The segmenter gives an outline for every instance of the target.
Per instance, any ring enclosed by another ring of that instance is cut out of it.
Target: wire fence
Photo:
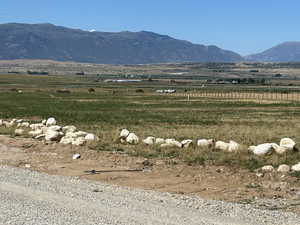
[[[250,99],[257,100],[288,101],[300,101],[300,93],[298,92],[285,92],[287,93],[281,92],[249,92],[238,91],[228,92],[219,92],[217,91],[213,92],[209,91],[210,92],[201,91],[203,92],[182,93],[174,93],[171,95],[175,96],[178,96],[185,97],[189,100],[193,98],[199,98],[203,97],[210,98],[234,99]]]

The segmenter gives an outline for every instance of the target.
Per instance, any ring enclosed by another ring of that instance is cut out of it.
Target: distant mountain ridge
[[[245,59],[249,61],[266,62],[300,62],[300,41],[294,41],[290,42],[285,42],[275,46],[262,52],[263,53],[253,54],[245,57]]]
[[[141,64],[154,63],[177,62],[230,62],[243,61],[244,59],[237,53],[219,48],[216,46],[206,46],[172,38],[166,35],[162,35],[147,31],[135,32],[92,32],[52,25],[53,24],[31,24],[10,23],[6,24],[0,24],[0,59],[4,60],[17,59],[48,59],[62,61],[70,61],[109,64]]]

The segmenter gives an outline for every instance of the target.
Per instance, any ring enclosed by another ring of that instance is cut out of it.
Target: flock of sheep
[[[55,118],[51,117],[46,120],[41,121],[41,123],[35,123],[31,124],[25,120],[19,119],[13,119],[9,121],[3,120],[0,119],[0,127],[4,126],[8,128],[16,127],[14,132],[16,136],[27,135],[40,140],[60,142],[62,144],[69,144],[81,146],[89,142],[97,141],[100,139],[94,134],[82,131],[78,131],[76,127],[72,125],[68,126],[58,126]],[[279,145],[275,143],[266,143],[255,146],[251,146],[247,149],[254,154],[259,156],[263,156],[275,152],[280,155],[296,149],[296,143],[290,138],[284,138],[280,140]],[[242,146],[238,143],[232,140],[228,142],[218,141],[211,139],[200,139],[196,141],[196,145],[200,147],[213,149],[228,152],[237,152],[242,149]],[[147,145],[158,145],[162,148],[169,147],[188,148],[195,144],[192,139],[188,139],[180,141],[172,138],[167,139],[150,136],[141,141]],[[139,137],[135,134],[126,129],[121,129],[119,134],[118,141],[123,144],[128,144],[135,145],[139,144]],[[290,168],[295,171],[300,171],[300,162]],[[265,170],[271,170],[271,166],[267,166]],[[281,165],[286,169],[285,165]]]
[[[275,143],[266,143],[260,144],[256,146],[251,146],[247,149],[254,154],[259,156],[263,156],[269,154],[273,152],[280,155],[296,150],[296,145],[295,141],[290,138],[281,138],[279,145]],[[231,139],[228,143],[223,141],[217,141],[213,139],[200,139],[196,141],[196,146],[200,147],[213,149],[231,153],[241,151],[243,146]],[[141,141],[147,145],[158,145],[162,148],[169,147],[188,148],[194,144],[193,139],[186,139],[181,141],[171,138],[166,139],[150,136]],[[139,139],[137,135],[133,133],[126,129],[121,129],[119,137],[119,141],[122,143],[135,144],[139,144]],[[283,164],[278,167],[278,172],[287,172],[291,170],[296,171],[300,171],[300,162],[297,164],[292,166],[291,168],[287,165]],[[270,165],[265,166],[261,170],[270,172],[275,169]]]
[[[64,144],[70,144],[74,145],[81,146],[90,141],[96,141],[99,139],[96,135],[82,131],[77,131],[77,128],[74,126],[65,126],[63,127],[58,125],[55,118],[51,117],[46,120],[44,120],[40,123],[35,123],[31,124],[21,119],[14,119],[10,121],[0,120],[0,126],[4,126],[8,128],[12,127],[16,127],[14,134],[18,136],[24,135],[26,134],[32,137],[40,140],[44,139],[46,141],[53,141],[58,142]]]

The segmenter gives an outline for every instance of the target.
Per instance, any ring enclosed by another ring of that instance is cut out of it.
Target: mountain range
[[[10,23],[8,24],[0,24],[0,59],[49,59],[63,61],[70,61],[109,64],[141,64],[152,63],[175,62],[228,62],[241,61],[243,58],[238,54],[231,51],[224,50],[214,46],[206,46],[172,38],[166,35],[162,35],[147,31],[135,32],[93,32],[67,28],[50,24],[26,24]]]
[[[245,59],[249,61],[266,62],[300,62],[300,42],[285,42],[276,46],[264,51],[261,53],[250,55],[245,57]]]
[[[44,24],[32,24],[9,23],[5,24],[0,24],[0,60],[25,59],[48,59],[60,61],[66,61],[83,62],[103,64],[145,64],[156,63],[179,62],[225,62],[258,61],[283,62],[290,61],[300,61],[300,42],[287,42],[274,47],[258,54],[255,54],[244,57],[232,51],[222,49],[216,46],[212,45],[207,46],[199,44],[194,44],[188,41],[175,39],[169,36],[146,31],[134,32],[125,31],[121,32],[110,32],[86,31],[78,29],[73,29],[46,23]]]

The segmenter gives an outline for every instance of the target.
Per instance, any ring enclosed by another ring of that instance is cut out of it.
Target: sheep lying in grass
[[[77,129],[74,125],[62,127],[58,125],[55,118],[51,117],[46,120],[44,120],[40,123],[31,124],[28,122],[26,122],[22,119],[14,119],[10,121],[5,121],[1,120],[1,125],[4,125],[8,127],[15,126],[19,129],[15,129],[15,135],[24,135],[25,131],[19,128],[29,128],[28,134],[34,138],[39,139],[43,139],[49,141],[59,142],[63,144],[83,145],[87,142],[97,141],[100,139],[96,135],[82,131],[77,131]]]
[[[296,145],[296,143],[290,138],[282,138],[280,141],[280,147],[286,148],[286,150],[294,150]]]
[[[127,143],[128,144],[137,145],[139,143],[139,139],[137,135],[133,133],[132,134],[129,130],[125,129],[121,129],[119,136],[117,140],[117,142],[123,143],[123,144]]]
[[[197,142],[197,146],[199,147],[214,148],[215,148],[215,143],[216,143],[215,139],[199,139]]]
[[[183,146],[184,145],[180,142],[172,138],[169,138],[164,141],[166,142],[162,144],[159,146],[163,148],[166,147],[177,147],[182,148]]]
[[[255,146],[251,146],[247,149],[252,152],[256,155],[263,156],[267,154],[271,154],[274,150],[277,154],[281,155],[287,152],[295,149],[296,144],[292,139],[288,138],[282,138],[279,145],[275,143],[266,143]]]
[[[181,143],[183,148],[188,148],[193,145],[193,140],[189,139],[188,139],[181,141]]]
[[[250,146],[252,147],[248,149],[251,151],[253,151],[254,154],[259,156],[263,156],[272,152],[274,148],[273,147],[272,143],[263,143],[265,144],[260,144],[256,146]]]
[[[291,167],[291,170],[296,172],[300,172],[300,162],[296,164]]]
[[[227,152],[235,152],[239,151],[241,147],[239,146],[241,145],[236,142],[232,140],[230,140],[229,143],[228,143],[221,141],[217,141],[215,144],[215,149],[218,150],[224,151]]]
[[[155,144],[156,138],[151,136],[149,137],[147,137],[147,138],[143,140],[143,143],[147,145],[154,145]]]

